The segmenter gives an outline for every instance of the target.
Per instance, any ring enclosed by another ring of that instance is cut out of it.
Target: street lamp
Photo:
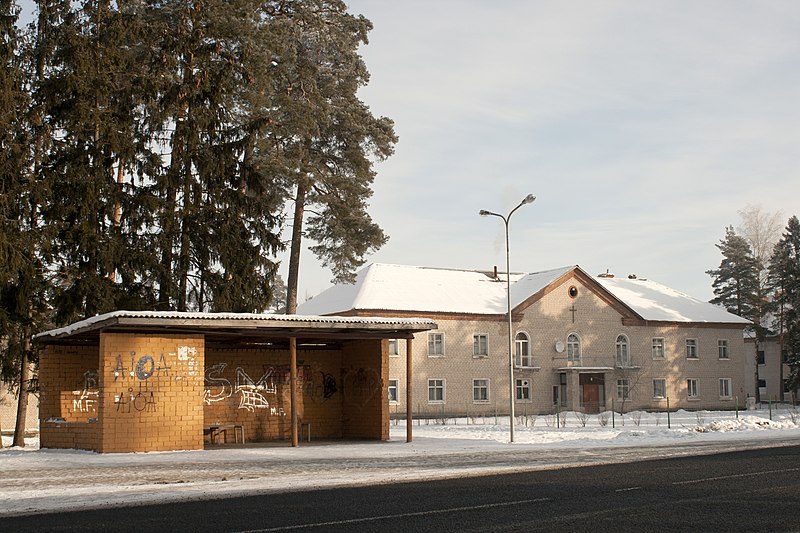
[[[478,213],[482,216],[496,216],[503,220],[505,227],[506,253],[507,301],[508,329],[508,353],[509,391],[510,423],[510,442],[514,442],[515,399],[515,388],[513,367],[514,363],[513,350],[513,343],[510,284],[510,264],[509,241],[509,222],[514,212],[524,205],[532,203],[537,199],[534,195],[529,194],[513,209],[506,216],[486,210],[482,210]]]

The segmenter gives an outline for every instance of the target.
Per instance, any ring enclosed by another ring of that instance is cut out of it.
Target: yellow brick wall
[[[39,366],[39,377],[40,397],[39,401],[40,429],[40,447],[45,448],[74,448],[98,450],[99,444],[99,425],[97,421],[99,396],[98,370],[99,360],[97,347],[78,347],[50,345],[40,353]]]
[[[389,413],[388,398],[385,392],[388,378],[388,354],[385,341],[375,340],[346,341],[343,346],[342,392],[343,410],[343,438],[389,440]]]
[[[285,350],[264,350],[216,348],[208,350],[206,357],[204,404],[204,425],[240,425],[244,428],[246,440],[258,442],[291,439],[290,381],[289,352]],[[337,350],[321,350],[299,350],[297,355],[298,371],[297,396],[298,421],[302,424],[310,424],[313,438],[338,438],[342,436],[341,413],[342,398],[341,389],[341,352]],[[230,431],[226,437],[234,439]]]
[[[139,452],[186,449],[203,449],[203,400],[204,338],[200,335],[159,335],[100,333],[100,354],[102,363],[99,378],[100,439],[99,452]]]

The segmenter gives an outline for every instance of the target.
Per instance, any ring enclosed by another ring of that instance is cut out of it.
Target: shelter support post
[[[411,443],[413,439],[412,430],[413,425],[412,422],[412,364],[412,343],[413,337],[408,337],[406,344],[406,415],[407,437],[407,442]]]
[[[290,366],[290,400],[291,422],[292,446],[299,447],[298,421],[297,408],[297,342],[295,337],[289,337]]]

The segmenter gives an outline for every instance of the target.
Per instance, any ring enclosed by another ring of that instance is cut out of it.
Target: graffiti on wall
[[[159,386],[175,382],[196,380],[199,375],[199,364],[197,358],[197,348],[193,346],[178,346],[176,352],[162,353],[157,356],[153,354],[142,354],[132,351],[127,354],[118,354],[112,372],[113,382],[127,386],[127,390],[114,395],[114,402],[118,413],[146,412],[157,412]],[[97,383],[96,375],[93,382]]]
[[[236,370],[236,392],[240,394],[240,399],[239,408],[248,410],[252,412],[256,409],[265,409],[271,407],[265,395],[276,393],[276,386],[272,379],[273,369],[269,368],[261,377],[258,381],[254,381],[240,366]]]
[[[157,412],[157,404],[154,391],[149,389],[148,383],[138,383],[138,390],[133,387],[129,387],[126,392],[115,395],[115,403],[117,412],[126,413],[131,413],[132,411],[143,412]]]
[[[227,366],[227,363],[218,363],[205,370],[205,383],[203,399],[204,404],[209,405],[216,402],[222,401],[228,398],[232,395],[233,391],[229,380],[220,376]]]
[[[92,412],[96,409],[99,394],[98,381],[98,370],[87,370],[83,375],[82,389],[72,391],[74,397],[72,403],[73,411],[84,413]]]
[[[260,378],[254,379],[243,367],[236,367],[233,373],[234,381],[223,376],[228,364],[220,361],[205,370],[205,386],[203,401],[205,405],[211,405],[237,395],[239,400],[238,408],[252,412],[263,410],[274,416],[286,416],[283,406],[277,405],[280,401],[279,388],[283,390],[291,384],[291,374],[289,365],[274,365],[264,366]],[[333,374],[319,370],[314,370],[311,365],[304,365],[297,368],[298,391],[315,401],[325,401],[333,397],[338,391],[337,381]]]
[[[381,394],[383,389],[380,373],[375,368],[359,368],[349,370],[344,373],[343,386],[343,391],[344,401],[349,404],[361,408],[365,406],[377,396]]]

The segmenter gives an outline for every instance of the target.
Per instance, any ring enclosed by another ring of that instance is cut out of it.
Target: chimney
[[[493,276],[496,280],[498,277],[498,269],[496,265],[495,265],[493,269]]]

